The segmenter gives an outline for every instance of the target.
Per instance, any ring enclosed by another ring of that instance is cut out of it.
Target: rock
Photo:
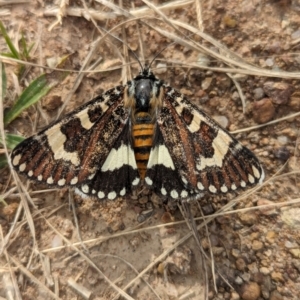
[[[279,144],[284,145],[286,145],[289,141],[288,137],[284,135],[279,135],[278,137],[277,135],[277,140]],[[299,100],[300,102],[300,99]]]
[[[261,208],[259,208],[260,213],[264,215],[271,216],[279,214],[275,207],[273,202],[269,200],[265,199],[260,199],[257,201],[257,205],[258,207],[260,206],[269,205],[269,207]]]
[[[293,109],[297,111],[300,109],[300,92],[296,92],[292,94],[289,102],[288,105],[289,106]]]
[[[253,96],[255,100],[260,100],[264,97],[264,93],[263,89],[259,87],[260,88],[255,88],[253,91]]]
[[[270,273],[271,271],[266,267],[262,267],[259,269],[262,274],[265,275],[271,274]]]
[[[201,88],[204,90],[208,90],[210,87],[212,83],[213,79],[212,77],[207,77],[202,81],[201,86]]]
[[[250,226],[255,224],[257,221],[257,215],[255,213],[251,212],[246,212],[248,213],[243,213],[239,214],[239,218],[242,224],[245,225],[250,225]]]
[[[300,258],[300,248],[295,248],[297,249],[290,249],[289,252],[291,253],[294,258]]]
[[[213,116],[213,119],[218,123],[224,128],[227,128],[228,127],[229,121],[227,117],[223,116]]]
[[[284,282],[284,277],[283,279],[282,273],[274,271],[274,272],[271,273],[271,277],[274,281],[279,282]]]
[[[246,264],[243,258],[238,258],[235,263],[236,264],[236,268],[240,271],[244,271],[246,267]]]
[[[252,106],[253,118],[257,123],[262,124],[267,122],[273,119],[275,112],[275,108],[271,100],[272,99],[266,98],[262,98],[264,99],[254,102]]]
[[[242,288],[241,298],[244,300],[256,300],[260,297],[261,291],[260,287],[257,283],[253,282],[248,282],[250,283],[245,284]]]
[[[155,69],[155,73],[158,74],[163,74],[167,72],[167,65],[164,63],[158,63]]]
[[[266,241],[267,241],[271,244],[273,244],[275,241],[277,235],[276,232],[272,231],[268,231],[266,237]]]
[[[252,243],[252,248],[254,251],[258,251],[262,249],[263,249],[264,246],[262,242],[257,240],[254,240]]]
[[[271,294],[269,299],[272,300],[282,300],[284,299],[282,295],[276,290],[274,290]]]
[[[282,104],[286,104],[289,100],[293,91],[292,86],[284,82],[273,82],[269,81],[264,84],[263,88],[266,95],[270,98],[271,98],[273,103],[276,104],[280,105]]]
[[[300,208],[293,207],[291,208],[282,209],[282,211],[281,218],[283,222],[292,227],[300,228]]]
[[[281,146],[283,147],[275,148],[273,152],[274,156],[280,160],[285,161],[290,157],[290,152],[285,146]]]

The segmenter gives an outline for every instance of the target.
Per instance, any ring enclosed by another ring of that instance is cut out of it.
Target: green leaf
[[[7,125],[18,116],[19,116],[21,112],[38,101],[50,91],[52,87],[56,85],[59,81],[59,76],[53,80],[52,75],[48,76],[45,73],[32,82],[23,92],[17,100],[14,106],[5,114],[4,119],[4,124]]]
[[[12,149],[16,147],[19,143],[23,141],[25,138],[21,136],[12,134],[6,134],[6,144],[8,149]],[[3,142],[0,136],[0,143],[3,144]]]
[[[5,70],[5,66],[2,62],[0,67],[2,68],[2,96],[3,100],[5,95],[6,95],[7,79]]]
[[[4,38],[10,50],[13,55],[14,58],[19,59],[20,59],[20,56],[17,50],[14,46],[13,43],[9,37],[4,26],[3,25],[1,21],[0,22],[0,31]]]
[[[5,154],[0,154],[0,169],[5,168],[3,167],[7,166],[8,162],[7,163],[7,158]]]

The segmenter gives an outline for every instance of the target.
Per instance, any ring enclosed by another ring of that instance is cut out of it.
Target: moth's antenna
[[[169,44],[159,51],[154,57],[151,61],[149,65],[149,69],[150,68],[152,64],[161,53],[167,48],[172,45],[176,43],[175,41],[173,42],[170,44]]]
[[[125,45],[130,51],[136,59],[139,64],[141,68],[142,71],[144,69],[143,66],[140,61],[136,53],[132,50],[128,44],[118,37],[114,35],[110,32],[103,28],[99,26],[99,28],[115,39],[119,41]]]

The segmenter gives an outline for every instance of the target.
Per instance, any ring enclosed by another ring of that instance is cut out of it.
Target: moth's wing
[[[151,149],[146,171],[145,180],[146,185],[150,187],[156,194],[160,194],[163,196],[170,196],[175,199],[180,198],[185,198],[194,195],[194,190],[182,176],[181,177],[180,170],[176,166],[175,159],[171,157],[172,153],[168,148],[159,126],[156,129],[156,130],[152,148]],[[178,130],[178,128],[173,128],[173,130]]]
[[[19,144],[13,151],[11,155],[11,160],[13,165],[17,171],[28,176],[31,179],[46,183],[50,185],[61,187],[68,186],[78,186],[85,185],[91,180],[95,181],[100,169],[106,166],[106,161],[117,146],[121,144],[122,135],[127,125],[128,127],[129,114],[128,110],[124,106],[124,97],[125,87],[120,86],[106,92],[67,115],[62,119],[49,126],[42,131]],[[133,163],[134,173],[138,174],[137,167]],[[117,155],[115,159],[121,159]],[[118,165],[122,164],[118,161]]]
[[[140,178],[136,163],[135,156],[132,144],[131,129],[130,122],[127,122],[121,133],[114,142],[110,149],[109,153],[104,162],[95,173],[95,175],[91,176],[79,186],[76,190],[79,194],[94,196],[100,199],[106,198],[112,200],[119,196],[124,196],[132,191],[132,188],[136,187],[140,182]]]
[[[170,179],[168,182],[168,190],[165,191],[166,182],[157,182],[150,171],[156,163],[149,160],[150,169],[145,179],[149,181],[155,189],[175,198],[174,195],[179,197],[187,191],[188,194],[199,193],[206,191],[213,193],[224,193],[249,186],[263,181],[264,177],[263,169],[259,161],[251,151],[242,145],[223,128],[202,111],[187,100],[185,96],[177,92],[169,86],[163,86],[163,98],[162,107],[157,117],[157,125],[162,136],[164,152],[168,152],[174,166],[168,169],[178,173],[181,184],[178,184],[178,179],[175,180],[172,187]],[[158,164],[157,168],[162,171],[161,164],[162,159]],[[154,145],[153,152],[157,146]]]

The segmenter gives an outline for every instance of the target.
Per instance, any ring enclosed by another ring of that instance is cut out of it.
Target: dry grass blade
[[[10,259],[13,264],[20,270],[22,274],[26,276],[29,280],[36,284],[42,291],[46,293],[46,295],[52,299],[56,299],[57,300],[62,299],[56,295],[36,278],[32,273],[28,271],[28,269],[23,266],[17,259],[11,256]]]

